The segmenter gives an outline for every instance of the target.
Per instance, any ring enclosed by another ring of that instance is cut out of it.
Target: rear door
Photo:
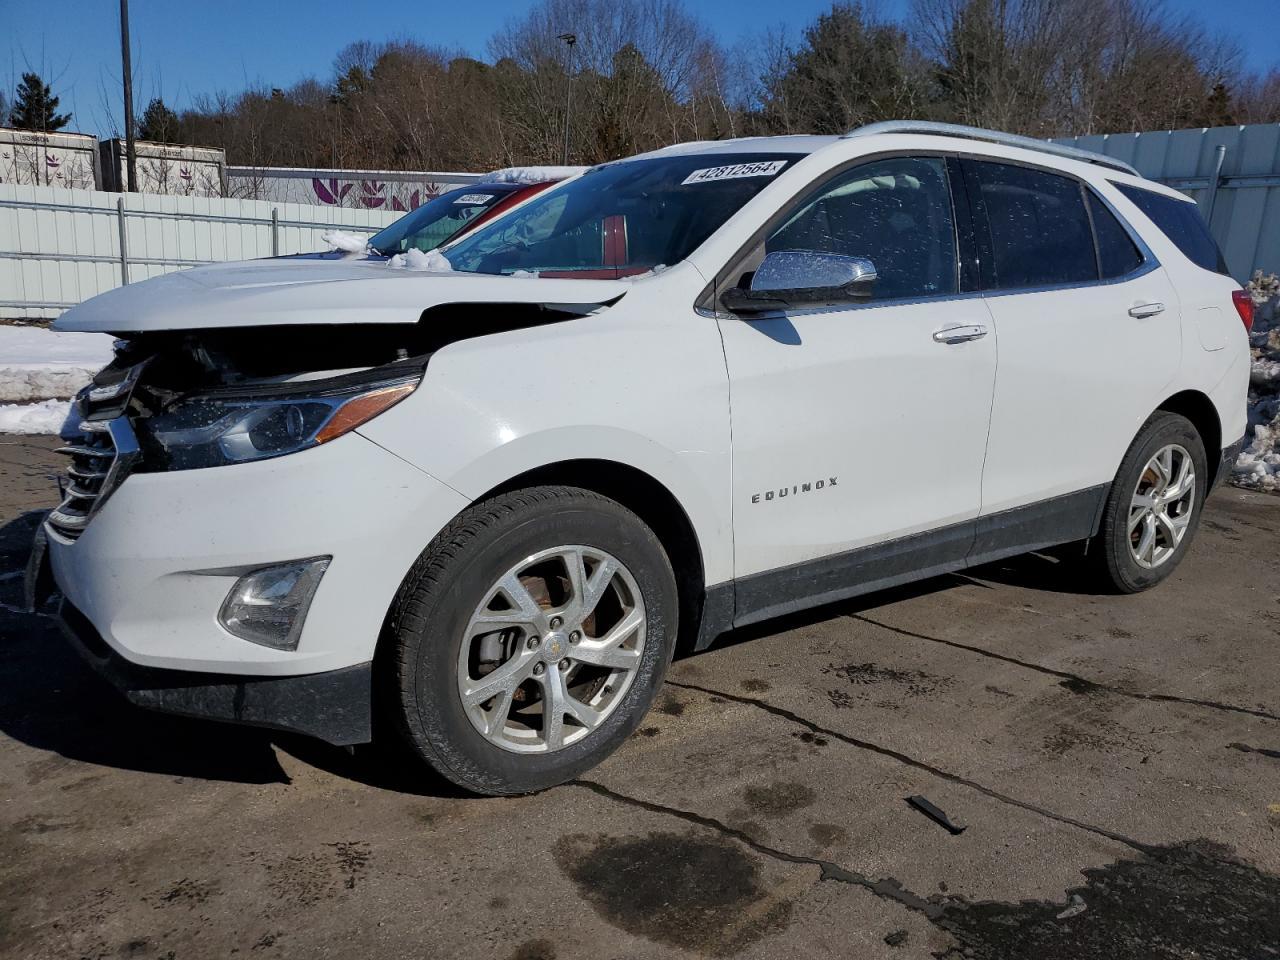
[[[1181,353],[1179,303],[1170,282],[1150,251],[1104,199],[1086,183],[1057,172],[1015,164],[965,160],[965,178],[974,211],[982,266],[982,283],[999,342],[999,357],[982,489],[983,507],[975,559],[1015,547],[1064,541],[1090,535],[1098,506],[1130,443],[1175,376]]]

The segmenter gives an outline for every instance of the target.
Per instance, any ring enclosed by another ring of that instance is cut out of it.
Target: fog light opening
[[[219,613],[219,623],[231,634],[247,641],[280,650],[296,650],[309,606],[321,579],[331,560],[329,555],[277,564],[257,569],[238,579],[225,600]]]

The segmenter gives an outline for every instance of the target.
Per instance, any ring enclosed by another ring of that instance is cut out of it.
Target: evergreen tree
[[[21,82],[18,86],[13,107],[9,113],[9,124],[15,128],[44,132],[52,132],[64,128],[71,118],[70,114],[56,114],[59,97],[53,96],[49,85],[44,83],[40,76],[32,71],[23,74]]]
[[[152,99],[143,114],[137,133],[139,139],[164,143],[178,142],[179,137],[179,119],[176,113],[165,104],[162,99],[157,97]]]

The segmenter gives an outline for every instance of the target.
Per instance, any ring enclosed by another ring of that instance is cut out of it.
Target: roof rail
[[[842,138],[853,138],[883,134],[918,134],[957,137],[1026,149],[1099,165],[1133,175],[1140,176],[1137,170],[1127,163],[1100,153],[1038,139],[1003,132],[956,124],[922,121],[883,121],[856,128],[844,134]]]

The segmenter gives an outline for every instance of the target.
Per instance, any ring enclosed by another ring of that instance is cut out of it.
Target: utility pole
[[[120,14],[123,74],[123,87],[128,191],[137,192],[134,106],[132,97],[131,56],[129,29],[128,0],[120,0]]]
[[[577,40],[576,35],[572,33],[559,34],[557,38],[568,45],[568,65],[567,78],[566,109],[564,125],[564,142],[562,163],[567,166],[569,162],[570,128],[570,119],[572,99],[572,91],[574,59],[574,50]]]

